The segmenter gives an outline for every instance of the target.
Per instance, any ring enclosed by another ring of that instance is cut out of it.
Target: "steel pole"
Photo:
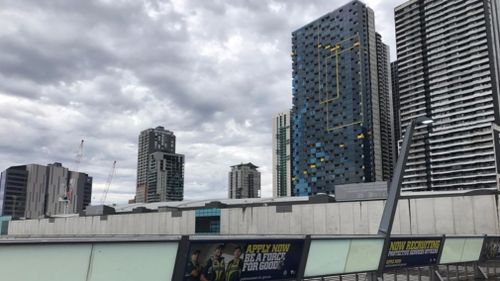
[[[387,254],[390,244],[390,238],[397,206],[400,196],[401,189],[404,176],[404,172],[410,148],[416,124],[416,120],[412,120],[408,126],[407,126],[399,156],[395,167],[393,171],[393,176],[391,180],[388,195],[379,227],[378,235],[384,235],[384,242],[383,249],[377,273],[377,277],[382,277],[384,270]]]

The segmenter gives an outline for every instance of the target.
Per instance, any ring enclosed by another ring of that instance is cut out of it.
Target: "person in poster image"
[[[192,252],[191,259],[187,264],[185,274],[185,281],[200,281],[200,279],[202,271],[202,267],[200,263],[199,262],[200,250],[196,250]]]
[[[230,261],[227,266],[226,273],[226,277],[225,281],[239,281],[241,276],[241,272],[243,267],[243,262],[241,258],[240,258],[242,254],[242,250],[241,247],[237,246],[234,250],[233,254],[234,256],[233,260]]]
[[[224,281],[225,275],[225,264],[224,257],[222,257],[223,245],[218,245],[214,252],[214,255],[210,257],[202,273],[201,277],[201,281]]]

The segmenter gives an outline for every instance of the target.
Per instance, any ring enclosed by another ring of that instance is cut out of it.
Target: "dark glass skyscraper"
[[[292,195],[305,195],[334,192],[335,185],[378,181],[384,180],[383,157],[382,153],[384,144],[392,147],[393,142],[382,143],[383,126],[390,126],[386,129],[391,131],[391,125],[384,122],[381,110],[393,110],[381,103],[381,95],[390,94],[390,80],[379,76],[379,69],[389,72],[388,50],[377,43],[377,35],[375,31],[373,11],[360,1],[352,1],[342,7],[316,20],[293,32],[292,37],[293,81],[293,91],[292,184]],[[387,81],[388,85],[380,86],[381,81]],[[380,50],[386,53],[379,57]],[[393,163],[387,163],[391,170]],[[383,97],[383,102],[390,97]]]

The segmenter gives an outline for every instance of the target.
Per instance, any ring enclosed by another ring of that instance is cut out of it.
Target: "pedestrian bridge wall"
[[[339,202],[316,204],[292,204],[288,206],[257,206],[222,208],[220,219],[220,234],[228,235],[267,234],[376,234],[385,203],[385,200],[375,201]],[[434,234],[499,234],[499,209],[497,195],[488,195],[438,197],[432,198],[406,198],[400,199],[394,223],[393,234],[427,235]],[[195,210],[182,210],[182,212],[159,212],[135,214],[130,213],[101,216],[75,217],[10,221],[7,235],[20,236],[88,235],[153,234],[190,235],[196,233],[196,219]]]

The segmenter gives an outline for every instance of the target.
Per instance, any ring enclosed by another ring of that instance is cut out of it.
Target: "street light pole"
[[[377,277],[382,276],[384,270],[387,254],[390,244],[390,238],[397,206],[400,196],[402,184],[404,176],[404,172],[411,144],[416,124],[430,125],[433,122],[430,118],[423,116],[418,118],[411,120],[409,125],[407,126],[399,156],[393,171],[393,176],[391,180],[388,195],[379,227],[378,235],[384,236],[384,244],[379,266],[377,273]]]

